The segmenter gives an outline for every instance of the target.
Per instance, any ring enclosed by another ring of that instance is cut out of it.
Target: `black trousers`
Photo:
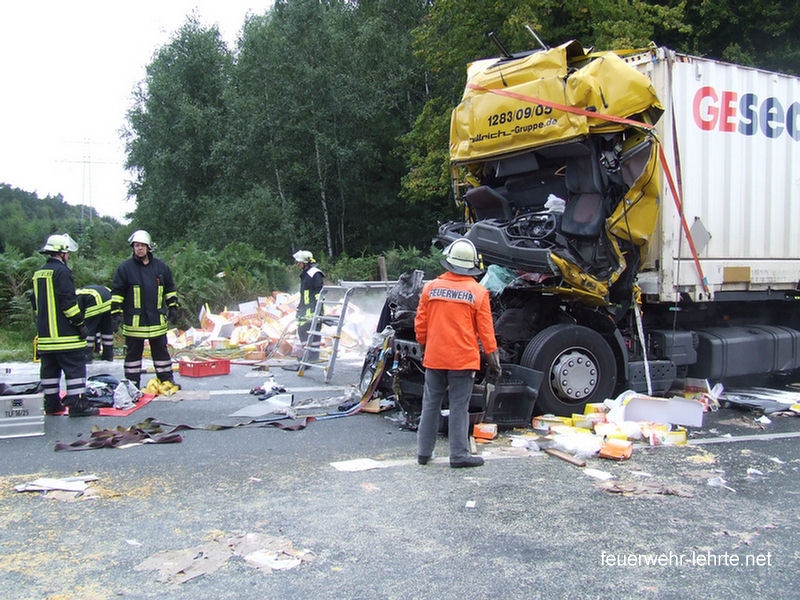
[[[93,358],[93,352],[100,349],[98,343],[102,346],[101,359],[107,361],[113,361],[113,337],[114,333],[112,325],[111,312],[107,312],[84,320],[88,331],[87,339],[86,358],[87,362],[91,362]]]
[[[129,380],[139,388],[141,384],[142,358],[145,338],[126,336],[126,353],[124,365],[125,378]],[[173,381],[172,361],[167,346],[167,336],[165,334],[154,338],[149,338],[152,358],[157,378],[162,381]]]
[[[60,380],[63,372],[67,392],[62,403],[70,407],[84,396],[86,381],[86,370],[83,350],[71,350],[62,352],[40,353],[40,376],[45,402],[45,410],[51,412],[57,409],[61,403],[60,392]]]
[[[311,320],[307,320],[302,323],[298,322],[297,330],[300,341],[309,348],[308,359],[309,361],[314,362],[319,359],[319,350],[321,342],[321,337],[316,333],[319,328],[319,324],[314,334],[308,335],[311,331]]]

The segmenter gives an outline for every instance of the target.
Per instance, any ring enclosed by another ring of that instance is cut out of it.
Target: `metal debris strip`
[[[158,571],[157,581],[164,583],[185,583],[203,575],[213,573],[234,557],[241,557],[246,565],[266,573],[274,571],[292,569],[315,558],[314,552],[308,549],[296,550],[288,539],[260,533],[240,533],[227,537],[216,537],[211,541],[189,549],[160,551],[133,568],[138,571],[153,570]]]

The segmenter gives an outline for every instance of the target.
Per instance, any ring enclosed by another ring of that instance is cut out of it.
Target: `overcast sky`
[[[263,14],[271,4],[271,0],[105,0],[32,0],[0,2],[0,78],[0,182],[43,196],[61,194],[67,203],[92,205],[98,213],[120,219],[134,208],[134,202],[125,199],[129,175],[124,169],[124,147],[119,134],[126,111],[131,105],[132,89],[145,77],[145,68],[158,48],[165,44],[193,10],[204,25],[217,25],[230,48],[234,47],[247,13]]]

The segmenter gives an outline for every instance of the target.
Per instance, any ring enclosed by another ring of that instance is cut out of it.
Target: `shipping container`
[[[680,212],[664,175],[658,235],[653,240],[645,269],[638,277],[643,291],[669,303],[679,292],[688,294],[696,301],[708,300],[723,292],[797,291],[800,274],[800,165],[800,78],[791,76],[682,54],[663,48],[627,59],[652,80],[665,112],[656,127],[672,174],[679,181],[683,213],[695,244],[700,270],[682,228]],[[703,290],[701,274],[707,279],[708,291]]]

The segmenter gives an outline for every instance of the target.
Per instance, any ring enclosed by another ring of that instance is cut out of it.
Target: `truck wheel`
[[[530,341],[520,361],[522,366],[542,371],[544,375],[536,403],[537,412],[568,416],[574,412],[582,412],[586,403],[603,401],[611,396],[616,384],[616,364],[612,349],[599,333],[586,327],[568,324],[556,324],[541,331]]]

